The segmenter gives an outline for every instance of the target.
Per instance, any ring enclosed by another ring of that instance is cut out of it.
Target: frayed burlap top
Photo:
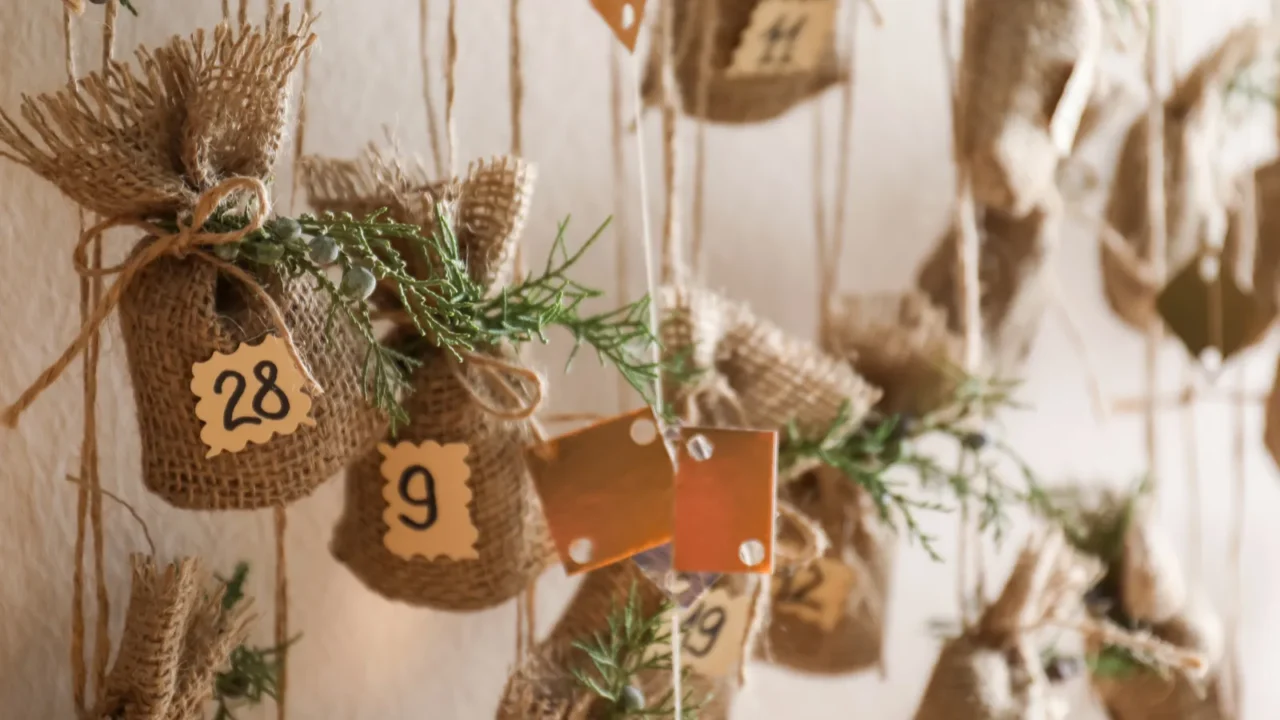
[[[831,542],[825,557],[842,561],[855,573],[857,585],[847,598],[836,624],[829,631],[816,624],[794,616],[775,612],[769,615],[759,655],[762,659],[799,671],[816,674],[838,675],[862,671],[880,664],[882,659],[889,585],[895,555],[896,535],[880,518],[865,491],[833,468],[823,467],[780,489],[781,496],[807,517],[817,521]],[[789,571],[780,567],[774,575],[774,588],[780,587],[781,574]]]
[[[293,25],[287,9],[264,28],[219,26],[211,35],[202,31],[155,51],[138,50],[140,73],[122,62],[82,80],[78,88],[24,102],[23,117],[36,129],[44,147],[25,135],[7,115],[0,125],[0,137],[22,160],[90,212],[120,220],[184,219],[191,212],[199,196],[229,178],[248,177],[269,182],[283,140],[292,72],[313,40],[309,18]],[[341,321],[325,336],[326,302],[308,281],[283,282],[261,271],[258,278],[282,312],[302,358],[326,392],[312,400],[315,426],[301,426],[292,434],[207,459],[191,390],[192,366],[273,332],[261,300],[196,253],[166,256],[144,268],[128,285],[120,304],[120,318],[137,405],[145,485],[173,505],[193,509],[247,509],[284,505],[307,495],[380,435],[384,422],[363,397],[359,376],[362,355],[355,333]],[[145,237],[135,251],[153,241]]]
[[[1036,208],[1020,219],[990,208],[981,211],[979,226],[981,245],[979,265],[980,298],[986,362],[991,370],[1002,375],[1017,373],[1028,355],[1053,296],[1049,276],[1059,243],[1063,220],[1062,204],[1056,199]],[[917,286],[935,304],[947,310],[948,328],[957,333],[962,331],[963,311],[956,289],[956,248],[958,233],[952,227],[917,271]]]
[[[753,14],[763,0],[693,0],[674,4],[674,72],[679,100],[685,113],[712,122],[742,124],[767,121],[779,117],[795,106],[846,80],[847,72],[836,54],[833,29],[829,47],[813,71],[786,74],[733,77],[726,74]],[[641,92],[647,107],[661,104],[660,52],[662,43],[658,39],[653,45]],[[713,15],[710,56],[710,75],[703,77],[703,55],[709,14]],[[707,3],[715,3],[715,8],[707,9]]]
[[[607,637],[611,613],[625,605],[634,587],[641,611],[650,616],[661,607],[665,595],[632,562],[628,560],[587,573],[561,618],[548,635],[520,664],[508,680],[497,713],[497,720],[596,720],[604,708],[602,702],[583,687],[571,674],[574,668],[593,673],[593,663],[583,651],[572,646],[574,642],[591,642],[593,636]],[[733,694],[737,686],[737,677],[714,680],[691,673],[683,688],[697,701],[705,703],[697,714],[701,720],[727,720]],[[743,660],[748,657],[765,613],[767,589],[761,590],[760,580],[754,576],[727,576],[720,581],[734,597],[759,592],[744,644]],[[671,687],[671,672],[641,674],[638,685],[650,703],[656,703]]]
[[[1262,26],[1247,25],[1232,32],[1181,80],[1164,104],[1164,140],[1167,244],[1165,261],[1170,278],[1179,271],[1207,244],[1213,244],[1209,234],[1226,230],[1230,183],[1223,171],[1217,141],[1224,128],[1224,107],[1228,86],[1263,51],[1265,36]],[[1149,128],[1145,115],[1137,119],[1128,132],[1118,157],[1105,219],[1129,244],[1124,256],[1103,242],[1100,257],[1105,298],[1115,314],[1137,330],[1159,321],[1155,301],[1161,289],[1144,260],[1150,248],[1149,207],[1147,201]]]
[[[880,392],[865,381],[844,361],[827,355],[813,344],[788,336],[783,330],[753,314],[746,306],[735,303],[707,290],[688,287],[666,287],[659,290],[664,315],[660,331],[667,359],[688,365],[692,382],[668,384],[671,398],[684,420],[713,426],[779,430],[792,423],[802,439],[816,440],[834,429],[837,437],[856,429],[880,396]],[[786,479],[796,477],[807,468],[799,466],[788,469]],[[847,409],[843,425],[834,427],[843,407]]]
[[[224,669],[232,651],[244,641],[248,633],[247,603],[229,612],[222,610],[223,586],[208,576],[195,558],[186,558],[160,569],[151,557],[133,556],[133,584],[120,646],[101,698],[90,716],[96,720],[203,720],[205,707],[213,694],[216,673]]]
[[[385,548],[386,521],[380,451],[372,450],[351,464],[346,478],[346,502],[331,544],[333,554],[371,589],[388,598],[443,610],[472,611],[497,606],[521,592],[554,560],[548,532],[527,471],[523,450],[533,439],[527,422],[496,417],[475,400],[477,393],[496,406],[511,402],[492,390],[482,372],[401,327],[395,340],[416,340],[412,352],[423,365],[411,377],[411,394],[403,401],[410,421],[389,442],[467,443],[472,522],[478,531],[477,559],[423,558],[402,559]],[[522,160],[507,157],[474,163],[464,178],[438,183],[429,182],[421,168],[397,162],[371,148],[357,161],[308,159],[306,182],[312,201],[319,209],[359,213],[387,207],[393,219],[421,226],[425,233],[437,233],[437,202],[448,213],[472,278],[495,293],[511,279],[516,248],[527,216],[534,178],[533,168]],[[508,349],[492,348],[481,351],[510,363],[519,357]],[[425,257],[409,255],[411,271],[424,272],[429,265]]]

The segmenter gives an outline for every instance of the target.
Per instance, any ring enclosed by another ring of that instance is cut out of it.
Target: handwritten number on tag
[[[714,649],[724,628],[727,618],[724,608],[717,606],[708,608],[707,602],[703,599],[689,615],[686,621],[690,628],[684,638],[683,649],[698,658],[706,658]]]
[[[264,444],[276,436],[296,432],[301,425],[315,426],[315,420],[310,417],[312,406],[311,398],[303,389],[306,381],[292,359],[284,342],[278,336],[265,336],[259,344],[242,343],[230,354],[216,352],[206,361],[195,363],[192,368],[191,389],[197,400],[194,413],[203,424],[200,437],[209,449],[206,457],[211,458],[225,451],[240,452],[250,443]]]
[[[776,593],[776,600],[780,605],[785,604],[799,605],[818,611],[822,609],[820,604],[816,598],[812,597],[812,593],[820,587],[825,579],[821,566],[815,563],[807,568],[809,575],[800,582],[797,582],[796,574],[790,574],[783,577]]]
[[[244,425],[260,425],[264,418],[268,420],[281,420],[287,417],[291,409],[288,397],[276,383],[279,371],[278,367],[271,360],[262,360],[253,367],[253,375],[260,385],[252,400],[251,407],[254,415],[236,417],[236,410],[246,388],[246,379],[240,372],[231,369],[225,370],[219,374],[214,383],[213,390],[215,394],[222,395],[227,381],[233,381],[234,385],[230,392],[230,397],[224,410],[223,425],[228,432]],[[276,398],[277,410],[273,411],[266,409],[264,402],[269,393]]]
[[[785,66],[791,64],[796,44],[801,35],[809,16],[802,16],[787,27],[790,18],[780,15],[767,31],[765,49],[758,62],[761,67],[765,67],[776,64]],[[775,57],[776,49],[781,44],[784,48],[780,57]]]
[[[398,487],[399,493],[404,502],[415,507],[425,508],[427,512],[425,520],[419,521],[403,513],[399,513],[399,518],[406,526],[418,530],[427,530],[434,525],[438,517],[438,508],[436,495],[435,478],[428,469],[420,465],[413,465],[405,470],[400,477]],[[410,491],[415,477],[421,477],[425,491],[424,497],[414,497]]]

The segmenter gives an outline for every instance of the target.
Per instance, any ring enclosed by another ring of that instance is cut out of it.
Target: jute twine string
[[[206,252],[202,248],[238,242],[261,228],[267,215],[268,198],[265,186],[257,178],[233,177],[199,195],[190,220],[179,219],[178,232],[172,233],[144,219],[133,217],[110,218],[87,230],[81,237],[75,250],[75,267],[82,276],[93,277],[114,274],[118,277],[94,308],[74,341],[2,415],[3,422],[10,427],[15,427],[22,413],[57,380],[76,356],[85,351],[97,336],[102,325],[118,305],[125,290],[142,269],[164,256],[183,257],[191,256],[213,265],[222,272],[240,281],[267,308],[272,324],[284,342],[291,360],[302,374],[311,392],[318,395],[323,391],[300,355],[281,310],[254,277],[247,272]],[[104,268],[91,268],[86,260],[89,246],[98,244],[106,230],[133,226],[156,238],[122,264]],[[258,198],[245,228],[222,233],[208,233],[201,229],[223,202],[239,192],[252,192]]]
[[[244,26],[248,25],[248,0],[239,0],[238,21],[240,26]]]
[[[630,287],[627,242],[629,235],[627,206],[628,192],[624,138],[625,131],[622,70],[623,57],[621,46],[609,42],[610,66],[610,108],[613,181],[613,229],[616,240],[615,249],[615,286],[619,304],[629,301]],[[616,384],[616,395],[619,412],[625,410],[632,397],[632,388],[620,374]]]
[[[690,258],[693,274],[702,280],[704,247],[706,178],[707,166],[706,129],[707,123],[705,119],[710,97],[710,81],[713,70],[714,39],[720,20],[720,2],[704,2],[698,81],[696,92],[696,122],[694,146],[694,164],[692,222],[690,249]],[[691,41],[692,33],[686,39]]]
[[[449,0],[448,10],[446,88],[445,123],[447,150],[447,168],[449,177],[456,175],[457,161],[456,102],[456,74],[458,54],[457,21],[457,0]]]
[[[975,216],[975,208],[965,162],[960,156],[962,148],[961,118],[965,117],[964,94],[960,92],[959,63],[953,40],[951,0],[941,0],[940,26],[943,36],[944,60],[952,104],[952,145],[956,177],[956,198],[952,207],[953,219],[958,235],[955,276],[959,305],[962,309],[964,370],[971,375],[979,371],[982,361],[982,338],[979,272],[980,241]],[[968,502],[962,502],[959,527],[957,573],[957,586],[963,625],[968,628],[971,622],[968,611],[968,546],[972,541],[976,591],[979,597],[986,596],[980,531],[972,524]],[[962,0],[966,18],[970,16],[971,0]],[[964,32],[971,31],[966,22]]]
[[[1146,66],[1146,79],[1151,99],[1147,110],[1148,136],[1148,176],[1147,199],[1150,240],[1144,260],[1150,271],[1157,286],[1163,286],[1167,274],[1166,263],[1168,245],[1165,188],[1164,105],[1161,92],[1163,33],[1163,9],[1152,3],[1149,9],[1150,16]],[[1149,399],[1144,411],[1144,434],[1149,474],[1155,491],[1146,496],[1143,505],[1146,509],[1158,494],[1160,484],[1157,415],[1155,399],[1159,391],[1159,350],[1163,337],[1163,325],[1157,322],[1147,324],[1144,365],[1146,394]]]
[[[431,81],[428,27],[429,29],[429,0],[419,0],[419,55],[422,79],[422,94],[424,99],[426,120],[437,177],[445,177],[444,157],[440,144],[437,115],[431,90]]]
[[[683,285],[688,274],[681,248],[679,204],[681,189],[681,160],[679,152],[679,128],[674,71],[673,45],[675,41],[674,18],[675,14],[672,0],[662,0],[659,11],[660,41],[662,45],[661,71],[662,102],[661,107],[664,174],[664,186],[666,191],[661,264],[661,280],[663,284]]]

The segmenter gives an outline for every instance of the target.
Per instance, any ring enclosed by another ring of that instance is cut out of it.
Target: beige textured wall
[[[467,616],[415,610],[371,595],[328,555],[327,542],[340,505],[337,479],[292,509],[289,541],[293,626],[305,635],[292,657],[292,717],[345,719],[484,718],[493,710],[515,646],[513,607]],[[900,288],[943,224],[950,193],[947,123],[934,2],[881,2],[887,25],[862,31],[850,243],[843,270],[844,287],[867,291]],[[0,431],[0,717],[20,720],[70,717],[68,634],[75,493],[61,478],[76,467],[80,411],[78,371],[71,372],[30,412],[19,431]],[[768,126],[711,130],[707,275],[711,284],[751,301],[761,313],[807,337],[815,321],[810,176],[810,115],[806,108]],[[527,237],[534,258],[549,246],[556,221],[572,212],[579,240],[611,211],[606,61],[610,38],[583,0],[526,0],[527,147],[541,174]],[[407,0],[317,1],[323,12],[312,87],[309,150],[347,157],[389,125],[414,152],[427,149],[417,58],[416,4]],[[20,168],[0,161],[0,398],[10,401],[69,340],[75,327],[76,282],[69,262],[77,219],[67,200]],[[908,718],[937,649],[924,623],[954,614],[953,572],[907,548],[898,567],[891,618],[888,678],[809,679],[757,666],[735,714],[739,718]],[[164,554],[198,553],[223,572],[241,559],[253,560],[260,611],[270,617],[271,535],[269,514],[181,513],[148,496],[141,488],[133,403],[118,328],[106,333],[101,414],[104,482],[139,507]],[[1140,425],[1130,417],[1100,429],[1091,417],[1079,367],[1058,319],[1049,319],[1030,364],[1024,396],[1037,411],[1009,416],[1008,431],[1036,468],[1048,476],[1131,478],[1142,470]],[[1243,649],[1249,717],[1275,717],[1280,689],[1271,679],[1280,663],[1279,578],[1272,572],[1279,543],[1275,470],[1262,452],[1249,451]],[[509,143],[506,98],[506,3],[499,0],[462,1],[459,134],[463,159],[503,151]],[[0,3],[0,107],[15,109],[21,94],[51,89],[63,80],[59,2]],[[1139,340],[1109,317],[1101,303],[1093,241],[1077,231],[1064,244],[1059,272],[1113,393],[1133,393],[1141,387]],[[1198,415],[1203,488],[1199,504],[1206,518],[1206,594],[1221,606],[1226,600],[1230,414],[1219,404]],[[122,18],[118,47],[126,49],[217,21],[218,3],[138,0],[142,19]],[[1265,0],[1181,0],[1178,46],[1182,65],[1241,16],[1266,12]],[[1163,517],[1185,550],[1184,442],[1180,416],[1169,413],[1161,426],[1168,485]],[[143,542],[126,514],[108,503],[107,565],[114,596],[112,627],[118,633],[127,592],[127,556]],[[585,360],[570,378],[554,380],[553,404],[557,410],[613,410],[612,380]],[[574,584],[553,570],[539,586],[540,626],[551,623]],[[95,65],[98,8],[78,24],[81,66]],[[584,270],[596,283],[612,283],[612,248],[603,245]],[[1262,352],[1248,363],[1248,387],[1270,383],[1272,361]],[[642,281],[638,234],[625,238],[634,288]],[[1181,355],[1171,346],[1164,356],[1164,380],[1171,386],[1181,377]],[[929,523],[950,554],[954,522],[945,517]],[[657,177],[657,134],[651,117],[646,136],[652,177]],[[1254,449],[1260,432],[1261,412],[1249,410],[1246,440]],[[444,2],[436,1],[433,33],[442,44]],[[1247,139],[1259,152],[1270,143],[1262,131]],[[558,369],[560,352],[542,354],[547,369]],[[126,252],[128,238],[112,245],[114,256]],[[263,622],[256,637],[267,642],[270,628]]]

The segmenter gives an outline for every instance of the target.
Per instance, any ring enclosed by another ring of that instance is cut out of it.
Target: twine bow
[[[203,251],[202,248],[238,242],[262,228],[268,212],[269,202],[266,187],[259,179],[248,177],[234,177],[223,181],[198,196],[190,221],[179,220],[176,234],[138,217],[112,217],[85,231],[76,246],[73,258],[76,271],[83,276],[117,275],[117,279],[96,305],[75,339],[56,361],[47,367],[17,401],[4,410],[2,420],[9,427],[16,427],[20,417],[44,391],[51,386],[100,331],[102,325],[119,304],[125,291],[143,269],[163,256],[182,258],[192,255],[243,283],[264,305],[292,360],[302,374],[313,394],[322,394],[323,390],[300,355],[280,308],[252,275],[240,268]],[[87,259],[89,247],[100,242],[105,231],[119,227],[134,227],[154,236],[155,240],[124,262],[114,266],[97,269],[90,268]],[[201,229],[227,198],[241,191],[253,192],[257,200],[248,224],[240,229],[222,233],[207,233]]]
[[[712,422],[730,422],[740,427],[748,426],[747,414],[736,392],[726,377],[712,369],[686,391],[680,393],[675,404],[684,406],[682,415],[689,424],[698,426],[702,421],[703,409],[708,410],[705,414],[711,417]]]
[[[516,362],[507,361],[487,354],[467,351],[463,351],[462,356],[466,364],[474,368],[480,373],[481,379],[499,390],[512,404],[506,407],[493,402],[477,389],[463,369],[463,361],[451,354],[447,356],[451,372],[468,394],[486,413],[505,420],[526,420],[532,418],[541,405],[544,393],[543,380],[538,373]],[[528,392],[517,389],[517,384]]]

